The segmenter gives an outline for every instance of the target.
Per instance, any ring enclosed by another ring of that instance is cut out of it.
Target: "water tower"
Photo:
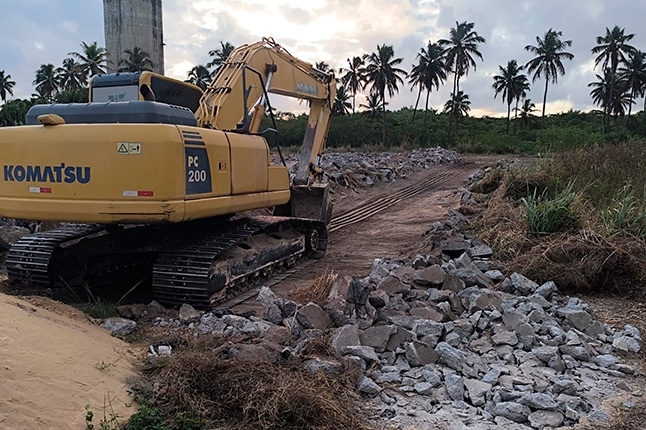
[[[103,0],[104,10],[104,25],[106,48],[109,54],[107,58],[110,62],[108,67],[109,73],[118,70],[120,60],[125,57],[124,51],[128,49],[132,50],[135,46],[140,48],[149,54],[151,59],[155,63],[154,72],[164,74],[163,26],[162,17],[162,0]]]

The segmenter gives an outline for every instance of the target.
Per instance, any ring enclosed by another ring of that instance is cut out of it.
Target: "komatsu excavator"
[[[11,248],[5,260],[10,281],[36,292],[56,293],[76,285],[91,285],[106,279],[132,279],[136,276],[150,276],[155,300],[168,305],[187,303],[206,309],[246,288],[251,278],[268,275],[278,267],[292,264],[304,257],[320,257],[326,250],[327,226],[331,213],[327,187],[318,180],[317,158],[324,149],[335,90],[335,78],[296,58],[270,38],[257,43],[236,48],[206,90],[150,72],[112,74],[94,77],[89,88],[90,103],[37,105],[28,112],[25,126],[0,128],[0,155],[3,166],[3,179],[0,185],[0,216],[29,220],[63,222],[62,227],[25,236]],[[260,130],[261,119],[270,107],[269,92],[305,100],[309,103],[309,117],[296,173],[292,181],[286,165],[271,165],[269,142],[275,141],[275,129]],[[273,215],[241,216],[241,212],[273,208]]]

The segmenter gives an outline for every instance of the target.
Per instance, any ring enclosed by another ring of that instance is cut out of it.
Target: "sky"
[[[395,56],[403,58],[401,68],[409,72],[416,60],[416,54],[427,42],[449,37],[449,30],[459,22],[475,22],[474,30],[487,41],[480,49],[485,61],[477,60],[477,67],[461,80],[460,87],[471,99],[472,115],[506,116],[506,106],[500,95],[494,100],[493,77],[513,58],[523,65],[533,57],[523,48],[529,44],[536,45],[536,38],[552,28],[563,33],[562,39],[573,41],[568,51],[575,55],[573,61],[565,61],[566,75],[559,78],[557,85],[550,84],[546,112],[555,113],[572,109],[585,111],[593,108],[587,84],[595,80],[595,73],[601,73],[590,51],[597,36],[604,35],[607,27],[617,25],[636,35],[630,43],[646,52],[646,28],[642,25],[646,11],[646,2],[634,0],[252,0],[162,0],[164,29],[166,75],[184,80],[192,66],[209,62],[208,51],[219,47],[219,41],[227,41],[236,46],[252,43],[271,36],[297,58],[311,62],[324,61],[336,70],[347,65],[347,59],[375,51],[379,44],[393,45]],[[35,73],[41,64],[51,63],[58,67],[71,51],[79,51],[81,41],[105,44],[103,25],[103,2],[99,0],[0,0],[3,13],[0,17],[0,68],[17,82],[13,96],[24,99],[35,92],[32,85]],[[406,80],[389,103],[389,109],[414,106],[416,95]],[[430,105],[440,109],[452,92],[452,79],[431,95]],[[536,80],[528,96],[541,109],[545,81]],[[304,105],[285,99],[271,103],[281,110],[300,111]],[[644,105],[639,99],[637,111]]]

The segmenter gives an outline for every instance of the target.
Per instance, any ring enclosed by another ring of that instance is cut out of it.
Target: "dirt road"
[[[363,221],[342,228],[330,233],[326,255],[320,260],[311,263],[271,288],[278,296],[286,296],[296,288],[309,284],[328,270],[343,275],[363,277],[368,274],[375,258],[385,257],[399,259],[406,259],[421,251],[422,237],[435,221],[440,221],[446,218],[448,208],[458,206],[465,185],[469,176],[497,160],[495,157],[469,157],[459,166],[447,165],[433,166],[399,181],[361,190],[359,195],[348,195],[343,198],[338,198],[334,210],[333,218],[354,208],[365,205],[382,197],[388,197],[407,187],[419,183],[432,176],[443,177],[442,181],[426,190],[391,207]],[[237,312],[261,312],[260,308],[253,298],[232,308]]]

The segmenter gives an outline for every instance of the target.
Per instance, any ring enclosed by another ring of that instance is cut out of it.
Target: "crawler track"
[[[348,211],[339,214],[333,217],[328,227],[328,232],[333,232],[352,224],[360,222],[405,200],[427,191],[440,184],[449,180],[455,173],[454,171],[450,171],[429,177],[423,181],[405,188],[391,195],[377,198]]]

